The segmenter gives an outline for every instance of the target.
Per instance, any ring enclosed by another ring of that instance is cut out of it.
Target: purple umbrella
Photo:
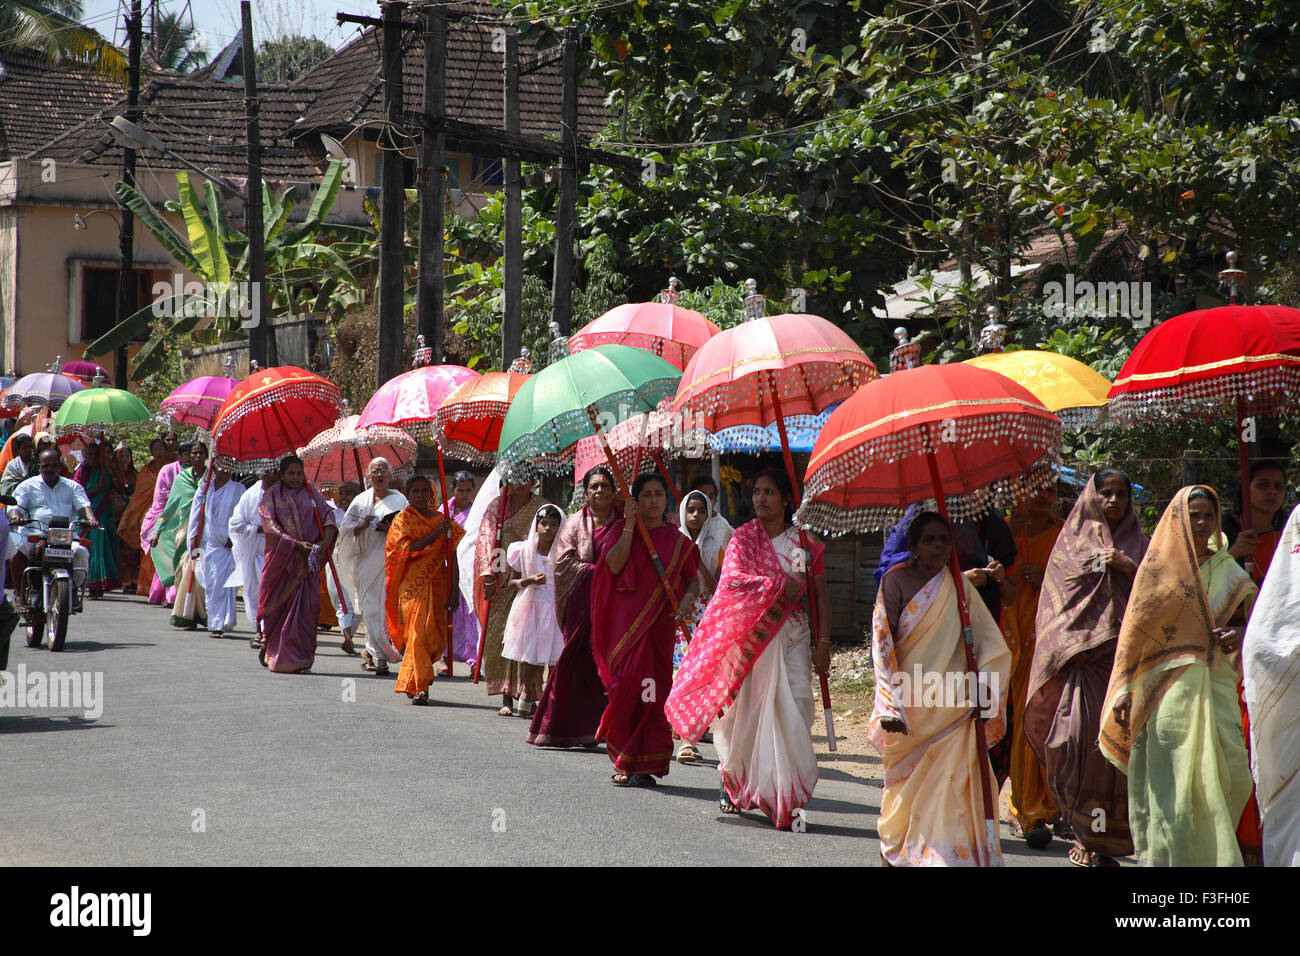
[[[46,407],[52,410],[56,409],[71,395],[84,389],[85,386],[75,379],[62,374],[47,372],[32,373],[21,378],[5,392],[4,403],[12,409],[22,405]]]

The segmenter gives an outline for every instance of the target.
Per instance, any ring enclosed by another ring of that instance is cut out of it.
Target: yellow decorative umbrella
[[[985,354],[969,359],[965,363],[995,371],[1010,378],[1027,389],[1068,427],[1082,428],[1099,425],[1105,413],[1111,383],[1103,376],[1082,362],[1055,352],[1032,350],[1020,350]]]

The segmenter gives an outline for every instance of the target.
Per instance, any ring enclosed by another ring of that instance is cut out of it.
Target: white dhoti
[[[353,500],[341,524],[339,536],[345,550],[349,550],[354,572],[356,603],[365,626],[366,648],[375,662],[389,661],[394,663],[403,659],[388,635],[385,614],[385,552],[386,534],[375,531],[375,523],[390,514],[399,512],[407,506],[406,498],[398,492],[390,492],[380,501],[375,501],[374,489],[368,489]]]
[[[200,488],[193,502],[187,535],[191,542],[200,535],[199,523],[201,514],[203,524],[200,543],[202,571],[201,583],[206,597],[207,625],[210,632],[223,631],[234,627],[236,588],[227,584],[235,566],[229,529],[233,514],[242,499],[245,489],[238,483],[228,479],[220,487]]]
[[[257,613],[260,580],[265,558],[265,547],[259,510],[265,490],[260,481],[244,492],[229,520],[228,531],[233,544],[233,569],[224,582],[228,588],[242,588],[245,616],[250,630],[257,634]]]

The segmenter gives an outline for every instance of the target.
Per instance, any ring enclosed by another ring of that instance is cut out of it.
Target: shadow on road
[[[12,715],[0,714],[0,734],[17,733],[40,733],[54,731],[92,729],[111,727],[115,725],[74,715]]]
[[[61,654],[71,654],[128,648],[134,648],[155,647],[154,643],[136,642],[103,642],[80,639],[70,634]],[[41,649],[49,650],[47,646],[43,645]]]

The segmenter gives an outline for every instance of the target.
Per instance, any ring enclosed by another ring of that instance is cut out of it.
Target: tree
[[[41,53],[52,63],[68,62],[88,67],[112,80],[126,82],[126,59],[124,54],[96,31],[78,22],[83,12],[83,4],[77,0],[0,0],[0,51],[8,49],[24,49]]]
[[[256,63],[259,81],[270,83],[288,83],[332,55],[333,50],[319,38],[294,35],[264,42],[257,48]]]
[[[193,26],[192,21],[186,22],[176,12],[164,12],[160,14],[154,6],[150,26],[150,51],[162,68],[184,72],[190,72],[207,64],[210,55],[205,44],[198,43],[200,36]]]

